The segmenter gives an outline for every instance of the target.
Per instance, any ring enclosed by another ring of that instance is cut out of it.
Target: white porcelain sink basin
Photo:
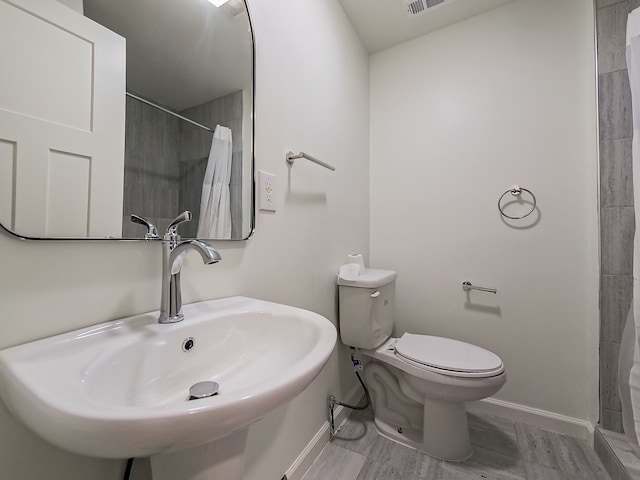
[[[301,309],[243,297],[233,297],[184,305],[185,320],[176,324],[157,324],[157,312],[114,321],[0,351],[0,396],[12,413],[41,437],[66,450],[95,457],[122,458],[158,455],[211,442],[246,426],[299,394],[315,377],[326,362],[336,343],[336,328],[324,317]],[[190,385],[211,379],[220,385],[219,395],[203,399],[188,401]],[[193,349],[184,352],[183,345],[188,338],[193,338]]]

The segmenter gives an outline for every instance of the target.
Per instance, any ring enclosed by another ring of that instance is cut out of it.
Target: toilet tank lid
[[[397,272],[391,270],[375,269],[367,269],[362,269],[356,281],[347,280],[338,276],[338,285],[365,288],[377,288],[388,284],[396,280],[397,276]]]

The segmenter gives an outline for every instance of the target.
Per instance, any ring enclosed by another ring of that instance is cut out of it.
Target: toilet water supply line
[[[355,351],[355,347],[350,347],[351,353],[351,362],[354,368],[354,372],[364,391],[365,397],[365,403],[362,405],[351,405],[343,402],[337,401],[334,395],[329,395],[328,399],[328,403],[330,415],[330,440],[334,439],[336,435],[335,425],[334,410],[335,406],[338,405],[355,410],[363,410],[369,407],[371,400],[369,392],[360,375],[358,370],[362,370],[362,362],[354,358]]]

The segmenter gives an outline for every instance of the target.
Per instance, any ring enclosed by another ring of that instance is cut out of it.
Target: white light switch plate
[[[275,203],[275,175],[260,170],[258,173],[259,206],[259,210],[263,211],[276,212]]]

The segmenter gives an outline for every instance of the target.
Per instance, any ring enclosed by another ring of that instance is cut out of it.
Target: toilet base
[[[449,399],[445,401],[431,398],[420,393],[409,383],[414,383],[413,379],[404,375],[393,367],[376,362],[370,362],[365,368],[365,380],[370,390],[373,402],[374,417],[376,428],[380,434],[392,440],[420,451],[430,456],[449,461],[463,461],[472,454],[465,403]]]
[[[423,436],[423,430],[407,427],[398,427],[388,423],[374,415],[374,424],[379,434],[388,439],[421,452],[431,457],[449,461],[463,461],[467,459],[474,453],[470,443],[465,410],[464,415],[464,431],[460,432],[461,425],[456,429],[444,422],[438,422],[446,427],[444,433],[436,427],[427,414],[427,420],[431,425],[431,433]],[[450,420],[453,424],[460,423],[459,418]]]
[[[424,402],[423,447],[422,451],[428,455],[450,461],[463,461],[470,457],[472,453],[465,404],[460,402],[444,402],[426,398]]]
[[[383,420],[374,417],[374,424],[379,434],[388,439],[413,449],[421,451],[422,449],[422,431],[408,427],[401,428],[391,425]]]

